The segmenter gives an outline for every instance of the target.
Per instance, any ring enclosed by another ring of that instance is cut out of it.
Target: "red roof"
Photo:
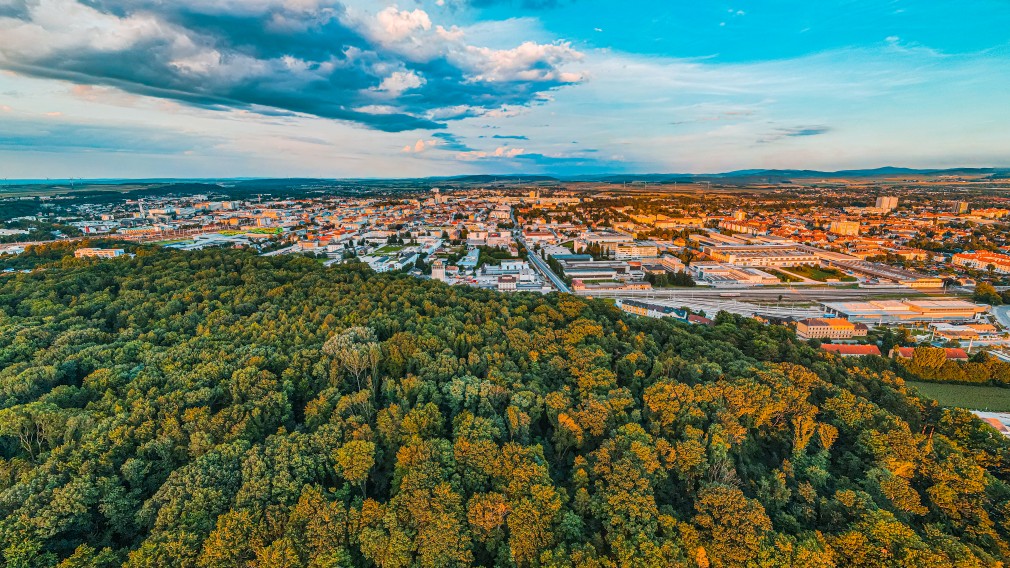
[[[705,325],[710,325],[714,324],[714,321],[710,319],[705,317],[692,314],[688,314],[688,321],[691,323]]]
[[[962,348],[945,348],[945,355],[948,360],[968,360],[969,356]],[[896,349],[898,357],[907,358],[913,358],[915,348],[911,347],[898,347]]]
[[[827,351],[835,353],[842,356],[846,356],[881,355],[879,348],[875,345],[859,345],[837,344],[822,344],[821,348]]]
[[[1002,433],[1006,433],[1010,432],[1010,429],[997,418],[983,418],[983,420]]]

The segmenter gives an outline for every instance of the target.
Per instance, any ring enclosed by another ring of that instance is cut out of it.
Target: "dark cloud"
[[[818,127],[797,128],[786,131],[785,136],[790,137],[797,137],[814,136],[830,132],[831,128],[820,126]]]
[[[179,155],[212,148],[221,141],[204,135],[196,136],[177,131],[168,131],[129,127],[103,126],[66,122],[59,118],[41,120],[5,119],[0,124],[0,150],[9,151],[75,153],[88,153],[93,152],[134,154]]]
[[[521,140],[529,140],[528,136],[520,135],[496,135],[498,134],[492,136],[493,139],[500,139]]]
[[[437,132],[432,135],[432,137],[440,140],[440,144],[435,148],[448,151],[459,151],[463,152],[472,151],[473,149],[464,142],[461,138],[454,134],[446,132]]]
[[[244,109],[265,114],[303,114],[352,122],[385,131],[444,128],[444,121],[473,116],[507,105],[523,106],[536,103],[539,94],[573,81],[555,68],[572,50],[560,45],[537,46],[542,50],[534,55],[475,49],[440,34],[432,24],[413,24],[407,31],[424,37],[406,37],[391,23],[350,20],[341,4],[323,1],[318,7],[298,8],[279,0],[261,0],[245,3],[228,0],[198,0],[171,2],[156,0],[77,0],[95,12],[80,16],[102,21],[92,27],[35,17],[31,3],[19,0],[0,6],[0,36],[20,26],[20,43],[0,43],[0,66],[31,76],[113,87],[136,94],[171,99],[210,109]],[[422,49],[406,49],[395,42],[416,42]],[[401,13],[392,9],[393,24]],[[526,79],[534,71],[536,80]]]
[[[817,136],[831,132],[832,128],[825,126],[797,126],[777,129],[757,141],[760,144],[772,143],[787,138]]]

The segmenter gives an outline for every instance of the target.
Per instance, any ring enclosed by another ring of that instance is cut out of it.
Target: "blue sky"
[[[893,165],[915,167],[1010,166],[1010,2],[993,0],[965,2],[828,0],[801,3],[778,0],[719,2],[564,0],[432,0],[391,3],[367,0],[0,0],[0,178],[251,176],[398,177],[484,173],[710,172],[757,168],[841,169]]]

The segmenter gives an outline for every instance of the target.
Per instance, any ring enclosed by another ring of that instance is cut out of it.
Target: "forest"
[[[0,565],[12,567],[503,567],[975,567],[1002,566],[1010,557],[1010,443],[964,410],[942,408],[918,394],[877,360],[841,360],[797,339],[791,330],[724,313],[709,327],[623,315],[610,304],[565,295],[504,294],[375,272],[358,263],[329,268],[299,256],[260,257],[240,250],[177,251],[134,246],[136,256],[109,260],[75,259],[70,248],[55,245],[19,256],[17,267],[31,272],[0,275]]]

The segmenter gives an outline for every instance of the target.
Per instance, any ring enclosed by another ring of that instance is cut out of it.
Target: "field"
[[[804,266],[797,266],[786,269],[782,271],[799,275],[817,281],[824,282],[829,279],[833,279],[844,282],[851,282],[857,279],[847,275],[839,270],[832,268]]]
[[[762,270],[767,273],[777,277],[781,281],[787,283],[798,282],[802,281],[802,279],[793,275],[774,269],[770,268],[763,268]]]
[[[1010,412],[1010,388],[968,385],[934,383],[907,381],[908,385],[917,389],[924,396],[935,400],[943,406],[960,407],[975,410],[1002,412]]]

